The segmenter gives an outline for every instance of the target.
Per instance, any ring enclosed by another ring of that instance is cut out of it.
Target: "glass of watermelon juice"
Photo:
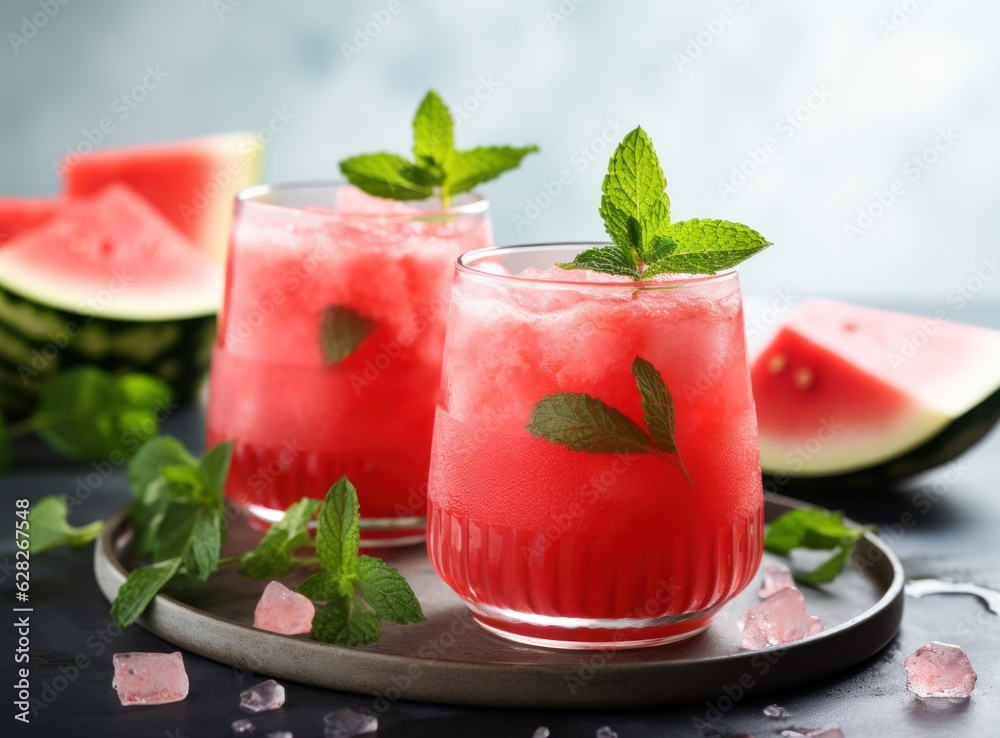
[[[648,282],[556,267],[591,245],[554,244],[483,249],[461,256],[455,273],[431,463],[428,503],[428,548],[433,566],[484,627],[500,635],[523,643],[569,648],[636,647],[676,641],[704,630],[716,611],[750,582],[762,557],[763,500],[755,409],[750,387],[739,279],[735,270],[708,276],[662,275]]]
[[[208,415],[208,443],[233,442],[233,457],[226,493],[259,521],[279,520],[287,506],[305,496],[320,498],[344,474],[358,487],[364,539],[378,543],[400,545],[423,540],[427,475],[435,404],[438,392],[446,315],[454,260],[463,251],[492,244],[487,201],[473,194],[457,198],[453,207],[443,210],[435,202],[405,203],[371,197],[351,186],[331,183],[252,187],[238,195],[230,248],[224,305],[212,358]]]

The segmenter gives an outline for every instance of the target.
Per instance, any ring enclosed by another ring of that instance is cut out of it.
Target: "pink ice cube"
[[[758,594],[760,598],[765,599],[784,589],[794,587],[794,583],[790,569],[783,565],[768,565],[764,567],[763,572],[762,584],[759,590]]]
[[[810,616],[806,610],[804,597],[800,591],[793,587],[781,590],[749,610],[738,619],[738,626],[743,636],[742,645],[743,649],[759,649],[799,640],[823,632],[823,625],[819,618]]]
[[[313,603],[307,598],[293,591],[277,581],[272,581],[266,587],[261,598],[256,607],[254,617],[254,627],[286,635],[304,634],[310,632],[315,610]]]
[[[175,702],[186,698],[189,690],[189,683],[181,653],[150,653],[132,652],[113,654],[114,676],[112,687],[117,691],[122,705],[151,705]]]
[[[919,648],[905,660],[906,681],[907,689],[922,698],[968,698],[972,694],[977,680],[977,676],[965,652],[958,646],[934,641]]]

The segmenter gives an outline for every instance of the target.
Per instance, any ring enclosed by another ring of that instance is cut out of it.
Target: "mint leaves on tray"
[[[517,167],[525,156],[538,150],[534,145],[522,147],[492,146],[461,150],[455,149],[453,117],[442,99],[432,90],[425,96],[416,113],[413,123],[413,160],[396,154],[381,152],[350,157],[340,163],[341,171],[350,183],[371,195],[396,200],[424,200],[438,194],[442,208],[448,209],[453,196],[471,190],[478,185]]]
[[[816,585],[830,582],[842,572],[849,561],[855,544],[872,528],[854,528],[843,523],[843,512],[818,509],[797,509],[784,514],[766,526],[764,546],[767,551],[785,555],[798,548],[834,551],[833,555],[810,572],[793,572],[794,579],[802,584]]]
[[[694,219],[671,223],[670,202],[665,190],[666,180],[650,139],[640,126],[625,136],[610,159],[608,172],[603,181],[600,212],[612,244],[583,251],[571,262],[558,264],[565,269],[584,269],[643,280],[665,273],[710,274],[733,267],[770,245],[759,233],[744,225],[716,219]]]

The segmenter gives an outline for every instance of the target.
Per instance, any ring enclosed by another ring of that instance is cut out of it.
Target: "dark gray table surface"
[[[881,654],[847,673],[781,693],[739,696],[737,688],[721,684],[715,701],[681,708],[608,711],[578,711],[473,709],[395,701],[382,715],[378,736],[503,736],[530,738],[537,726],[549,726],[553,738],[591,738],[600,726],[611,725],[622,738],[673,735],[778,736],[783,728],[840,725],[847,737],[992,736],[1000,734],[1000,617],[988,613],[979,600],[966,596],[935,596],[917,600],[908,597],[901,633]],[[92,549],[54,552],[31,561],[31,676],[33,696],[40,708],[28,727],[14,720],[13,693],[15,634],[12,626],[15,498],[37,500],[50,494],[71,493],[91,469],[54,458],[37,445],[20,444],[21,465],[0,479],[0,602],[5,610],[1,652],[5,690],[0,735],[71,736],[169,736],[173,738],[229,735],[229,723],[239,717],[238,693],[263,679],[191,654],[184,654],[192,690],[186,701],[166,706],[122,708],[112,687],[111,653],[122,651],[165,651],[172,647],[136,625],[119,634],[92,576]],[[847,511],[855,520],[880,525],[884,537],[901,558],[910,577],[932,576],[1000,588],[1000,434],[995,432],[960,460],[895,490],[863,494],[802,492],[788,487],[781,492]],[[943,707],[925,706],[906,691],[902,659],[931,639],[957,643],[965,649],[980,677],[976,692],[968,703]],[[297,738],[322,735],[322,715],[339,707],[371,708],[374,698],[288,683],[286,708],[256,719],[259,736],[275,730],[291,730]],[[73,513],[75,523],[106,517],[127,503],[130,496],[123,473],[113,472]],[[192,408],[170,419],[164,429],[199,449],[203,440],[201,412]],[[962,321],[999,326],[997,312],[968,310]],[[787,708],[793,717],[779,722],[762,716],[763,707],[776,702]]]

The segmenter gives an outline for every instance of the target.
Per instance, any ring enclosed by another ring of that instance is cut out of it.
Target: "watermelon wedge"
[[[62,201],[57,198],[18,198],[0,197],[0,247],[22,231],[32,228],[45,222],[54,216],[62,206]]]
[[[42,225],[17,235],[0,250],[0,409],[16,417],[30,411],[43,381],[57,369],[78,364],[92,364],[116,372],[136,370],[158,375],[172,385],[179,400],[188,400],[196,394],[207,368],[223,283],[222,270],[188,241],[150,205],[125,185],[112,185],[96,195],[67,203],[61,212]]]
[[[931,318],[879,310],[816,298],[801,303],[752,363],[752,380],[759,424],[762,469],[768,474],[792,477],[831,478],[866,484],[895,480],[945,463],[974,444],[1000,420],[1000,332]]]
[[[114,183],[126,184],[149,202],[182,233],[219,264],[224,263],[236,191],[260,182],[263,160],[263,143],[253,134],[246,131],[143,146],[102,149],[81,157],[67,158],[62,165],[65,193],[72,196],[91,195]]]

